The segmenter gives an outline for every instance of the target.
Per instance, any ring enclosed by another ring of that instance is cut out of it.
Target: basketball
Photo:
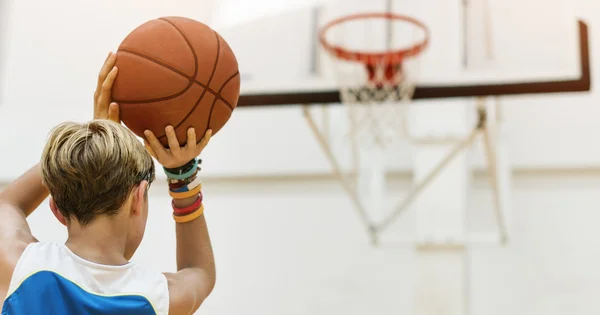
[[[227,43],[218,33],[203,23],[183,17],[164,17],[149,21],[136,28],[122,41],[117,52],[117,60],[115,65],[119,71],[113,87],[113,101],[119,104],[122,122],[135,134],[142,137],[145,130],[151,130],[162,143],[168,146],[164,128],[169,125],[174,127],[181,146],[187,142],[187,129],[194,126],[198,142],[202,138],[207,129],[212,129],[213,136],[226,124],[237,104],[240,91],[240,77],[236,57]]]

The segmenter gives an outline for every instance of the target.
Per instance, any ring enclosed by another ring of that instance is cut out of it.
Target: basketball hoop
[[[413,137],[407,131],[407,111],[415,90],[419,57],[429,44],[429,30],[423,23],[411,17],[388,13],[363,13],[339,18],[328,23],[319,31],[319,39],[322,46],[332,57],[340,92],[340,99],[348,113],[349,147],[345,141],[337,141],[340,137],[329,133],[328,120],[323,111],[322,128],[318,125],[308,105],[304,105],[303,111],[310,128],[316,137],[330,164],[333,172],[350,198],[358,214],[367,227],[373,243],[377,243],[380,233],[388,228],[454,159],[472,145],[479,135],[483,135],[495,202],[496,215],[502,243],[506,242],[507,236],[499,187],[491,129],[487,117],[488,107],[481,97],[477,107],[478,123],[466,137],[462,137],[462,131],[456,131],[457,137],[446,138],[444,134],[426,135],[422,132]],[[386,176],[400,156],[406,154],[406,140],[417,145],[423,144],[428,148],[437,141],[441,142],[441,149],[452,143],[452,148],[430,169],[421,174],[407,194],[397,201],[397,205],[389,213],[387,196],[395,198],[388,193]],[[342,25],[346,26],[358,21],[358,27],[341,32],[351,41],[338,44],[340,37],[330,36]],[[390,26],[396,22],[401,25],[407,25],[418,32],[420,37],[410,36],[410,32],[395,29]],[[367,22],[387,22],[378,26],[380,30],[372,30]],[[350,159],[343,164],[342,156]],[[338,130],[343,130],[345,126],[338,125]],[[377,46],[383,43],[385,47]]]
[[[329,22],[320,30],[319,39],[322,46],[334,59],[335,71],[340,88],[341,101],[347,106],[351,124],[350,132],[354,133],[366,126],[372,126],[369,135],[380,145],[394,141],[406,135],[406,115],[404,107],[396,103],[408,103],[412,98],[415,86],[415,77],[418,71],[416,64],[417,58],[425,49],[429,42],[429,30],[423,23],[412,17],[390,13],[362,13],[342,17]],[[406,39],[409,32],[387,34],[388,39],[378,35],[384,34],[387,29],[369,30],[367,22],[388,22],[387,30],[392,31],[391,25],[396,22],[408,25],[420,33],[420,37]],[[356,22],[361,22],[360,28],[344,32],[355,42],[361,41],[357,48],[348,43],[336,43],[329,36],[342,26],[349,26]],[[391,48],[399,38],[406,41],[396,45],[404,48]],[[361,40],[356,32],[365,32],[365,40]],[[379,43],[372,43],[373,38],[377,39]]]
[[[419,21],[411,17],[389,13],[364,13],[339,18],[330,22],[321,29],[320,34],[320,42],[323,47],[338,59],[362,63],[367,71],[369,82],[377,86],[389,84],[399,84],[402,79],[403,70],[402,65],[404,60],[418,55],[427,47],[429,40],[429,32],[427,27]],[[355,51],[345,48],[340,45],[331,44],[326,38],[326,34],[332,28],[348,22],[368,19],[385,19],[391,22],[398,21],[409,23],[419,28],[425,33],[425,37],[422,41],[407,48],[392,50],[385,52],[370,52]]]

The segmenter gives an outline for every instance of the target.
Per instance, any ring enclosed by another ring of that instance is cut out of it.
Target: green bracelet
[[[182,174],[176,174],[170,173],[167,169],[163,167],[165,173],[169,179],[182,180],[186,179],[192,176],[195,172],[198,166],[198,160],[194,159],[195,161],[193,167],[188,171]]]

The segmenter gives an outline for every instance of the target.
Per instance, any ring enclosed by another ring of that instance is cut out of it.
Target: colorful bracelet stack
[[[201,192],[202,188],[202,184],[198,174],[200,169],[201,159],[194,159],[182,167],[174,169],[164,168],[165,173],[168,177],[169,193],[173,200],[172,204],[174,220],[178,223],[184,223],[192,221],[200,217],[203,213],[204,209],[202,201],[203,197]],[[190,206],[183,208],[177,208],[175,205],[175,200],[190,198],[196,196],[198,196],[197,200]]]

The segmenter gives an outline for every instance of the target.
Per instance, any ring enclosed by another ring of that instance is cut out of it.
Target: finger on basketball
[[[177,154],[180,150],[180,146],[174,128],[171,126],[166,126],[165,131],[169,147],[169,148],[173,154]]]
[[[204,136],[198,144],[197,147],[198,150],[202,151],[208,144],[212,135],[212,130],[210,129],[208,129],[205,134]]]
[[[102,118],[106,118],[107,113],[109,104],[112,100],[112,87],[118,71],[117,67],[113,67],[113,68],[108,75],[102,85],[101,92],[99,98],[97,102],[97,109],[98,113]]]
[[[195,129],[193,128],[189,128],[187,132],[187,141],[186,148],[190,149],[194,149],[196,145],[196,138]]]
[[[113,103],[110,104],[108,111],[108,119],[114,122],[119,123],[120,123],[120,112],[118,104],[113,102]]]
[[[144,145],[146,149],[153,158],[158,159],[156,154],[147,140],[144,140]]]
[[[153,131],[147,130],[144,133],[144,134],[149,145],[153,151],[157,159],[159,160],[163,159],[167,157],[167,152],[161,143],[152,132]]]
[[[101,88],[103,83],[113,67],[116,61],[116,55],[111,52],[110,52],[103,65],[99,74],[98,78],[97,87],[97,91],[100,91]]]
[[[106,86],[105,89],[106,90],[112,90],[112,88],[114,81],[116,78],[118,72],[118,68],[115,66],[113,66],[113,67],[109,73],[108,74],[103,83],[103,87]]]
[[[101,96],[106,97],[106,96],[110,97],[112,93],[112,88],[118,72],[118,68],[117,67],[113,67],[111,71],[109,72],[104,81],[102,84],[101,91]]]

